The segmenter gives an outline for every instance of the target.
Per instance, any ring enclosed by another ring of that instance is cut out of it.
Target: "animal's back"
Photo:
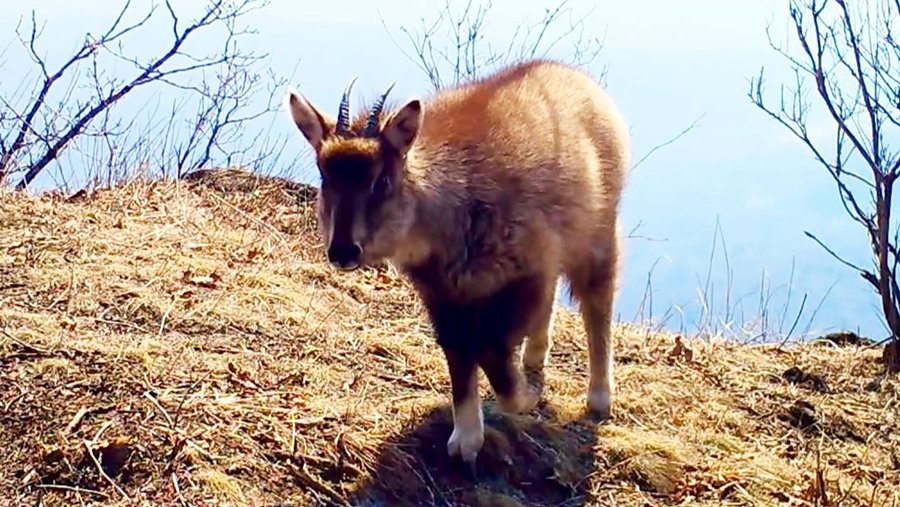
[[[607,242],[612,233],[624,175],[628,162],[629,141],[626,127],[613,103],[599,84],[585,72],[554,62],[536,61],[514,66],[474,83],[440,93],[426,108],[426,117],[421,134],[423,145],[436,147],[443,162],[436,177],[469,199],[487,203],[495,208],[510,225],[524,228],[520,240],[531,243],[563,240],[561,256],[570,257],[576,252],[596,250],[598,241]],[[541,232],[541,228],[553,231],[552,235]]]

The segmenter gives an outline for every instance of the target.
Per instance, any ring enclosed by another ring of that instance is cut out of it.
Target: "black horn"
[[[350,82],[346,88],[341,101],[339,109],[339,114],[337,120],[336,131],[338,134],[345,135],[350,132],[350,110],[349,101],[352,88],[358,77],[354,77]]]
[[[395,82],[390,84],[385,91],[374,105],[369,115],[365,126],[364,133],[365,136],[375,136],[377,133],[377,128],[381,113],[388,95],[397,82]]]

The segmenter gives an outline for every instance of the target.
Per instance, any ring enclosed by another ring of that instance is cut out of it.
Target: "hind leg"
[[[579,301],[588,340],[589,370],[589,380],[587,403],[590,409],[604,420],[611,415],[611,406],[614,389],[613,367],[614,355],[611,331],[611,323],[618,257],[618,246],[614,236],[606,244],[607,248],[598,248],[585,264],[571,274],[572,295]]]
[[[536,387],[539,394],[543,387],[543,370],[546,364],[550,349],[552,345],[552,324],[555,306],[556,285],[555,280],[550,286],[545,288],[540,298],[524,348],[522,362],[528,382]]]
[[[502,348],[484,351],[479,359],[479,364],[484,371],[496,396],[501,409],[509,413],[517,413],[528,412],[536,406],[539,400],[539,393],[527,383],[525,377],[518,364],[515,352],[516,348]]]
[[[556,280],[543,273],[522,277],[510,283],[483,303],[479,310],[479,351],[477,360],[487,377],[502,409],[514,413],[530,411],[539,402],[540,390],[529,385],[520,362],[525,336],[530,335],[537,337],[538,341],[531,339],[525,349],[525,357],[539,351],[539,363],[542,367],[548,344],[546,330],[552,306],[553,290]],[[542,332],[536,335],[535,330]]]

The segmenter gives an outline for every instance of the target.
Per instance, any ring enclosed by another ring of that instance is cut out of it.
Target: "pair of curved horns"
[[[358,76],[352,79],[346,88],[339,107],[339,114],[337,119],[336,132],[340,135],[346,136],[350,134],[350,113],[349,100],[352,88],[356,81]],[[374,137],[377,133],[378,123],[387,97],[390,92],[396,83],[395,82],[390,84],[373,106],[366,123],[362,135],[368,137]]]

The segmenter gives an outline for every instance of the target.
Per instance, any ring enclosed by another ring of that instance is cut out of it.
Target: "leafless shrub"
[[[424,72],[435,89],[475,79],[495,68],[511,61],[543,57],[555,48],[565,45],[570,47],[567,59],[572,65],[587,66],[595,60],[602,48],[602,40],[590,34],[585,25],[586,13],[575,13],[566,0],[551,8],[547,8],[540,20],[520,23],[504,47],[493,46],[487,38],[491,5],[489,0],[480,3],[470,0],[459,2],[445,0],[431,19],[422,19],[419,28],[401,27],[400,31],[406,39],[407,51],[394,41],[400,51]]]
[[[883,317],[893,341],[900,340],[900,319],[898,315],[898,299],[897,268],[900,263],[898,227],[891,221],[893,185],[900,174],[900,145],[892,142],[900,132],[900,42],[896,37],[900,24],[900,0],[873,0],[869,2],[848,2],[844,0],[791,0],[789,14],[800,50],[791,52],[770,41],[770,45],[790,63],[794,73],[794,83],[790,86],[782,85],[774,101],[764,100],[764,68],[751,83],[749,95],[754,103],[806,145],[818,162],[834,180],[842,206],[847,214],[867,232],[874,265],[867,269],[842,257],[811,232],[805,233],[839,261],[857,271],[880,294]],[[810,132],[821,114],[834,133],[831,141],[823,141]],[[813,82],[814,102],[809,99],[809,80]]]
[[[593,67],[603,47],[602,39],[591,32],[586,24],[591,12],[575,12],[566,0],[551,8],[546,8],[540,19],[518,23],[507,44],[501,47],[492,46],[486,37],[491,5],[490,0],[485,0],[480,3],[471,0],[455,3],[451,0],[446,0],[431,18],[423,18],[418,28],[400,27],[399,31],[404,35],[406,48],[394,41],[400,51],[426,75],[435,90],[476,79],[503,65],[516,61],[545,57],[556,48],[569,46],[568,54],[559,58],[571,65],[584,68]],[[631,166],[629,174],[662,149],[674,143],[695,129],[704,115],[702,114],[688,125],[670,138],[652,147]],[[606,81],[607,68],[603,66],[594,75],[602,83]],[[629,234],[629,238],[650,239],[645,237]],[[390,30],[382,18],[385,28],[390,35]],[[641,228],[641,222],[634,229]]]
[[[103,34],[86,33],[83,43],[66,61],[54,67],[40,48],[44,32],[34,12],[28,21],[20,20],[17,30],[18,40],[34,64],[34,71],[27,73],[16,89],[0,94],[0,183],[18,179],[16,188],[25,189],[42,173],[54,165],[64,188],[74,176],[72,167],[82,167],[83,178],[97,184],[110,184],[140,170],[155,170],[164,176],[178,176],[212,163],[253,165],[281,153],[268,141],[261,150],[262,131],[252,139],[243,138],[248,124],[278,107],[270,101],[257,107],[251,98],[270,81],[270,92],[284,83],[258,69],[265,56],[243,50],[238,43],[253,32],[241,25],[245,16],[265,6],[268,0],[210,0],[189,9],[199,13],[192,17],[178,13],[171,0],[153,4],[143,12],[129,0],[125,0]],[[217,49],[208,55],[196,49],[198,40],[217,41]],[[159,41],[162,46],[150,52],[139,44],[148,40]],[[169,31],[168,41],[158,30]]]

